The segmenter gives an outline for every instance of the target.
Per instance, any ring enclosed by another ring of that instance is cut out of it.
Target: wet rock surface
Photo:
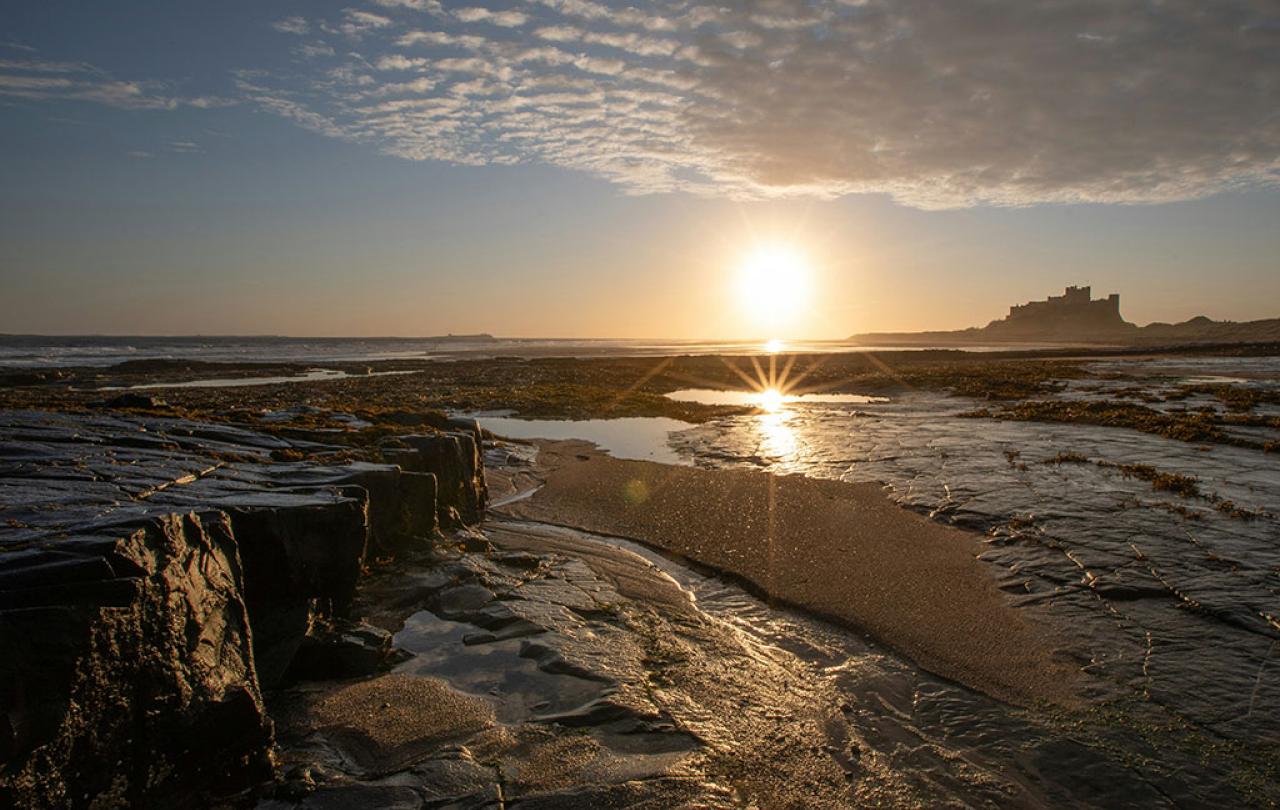
[[[192,794],[235,792],[270,776],[270,728],[254,673],[248,614],[239,587],[243,573],[225,513],[158,516],[105,527],[42,547],[38,543],[0,554],[0,650],[0,688],[4,725],[0,748],[0,803],[9,806],[88,806],[90,797],[102,807],[187,800]]]
[[[830,694],[755,645],[745,644],[734,629],[701,613],[685,590],[649,559],[600,539],[542,524],[492,520],[483,531],[494,552],[443,551],[437,559],[373,577],[362,589],[359,603],[371,622],[396,627],[395,645],[413,654],[389,676],[341,688],[396,693],[400,700],[370,701],[372,715],[400,711],[428,715],[433,728],[414,733],[404,747],[389,739],[382,756],[370,756],[370,734],[398,735],[405,723],[365,726],[369,712],[340,713],[337,723],[329,702],[342,690],[318,697],[304,685],[282,691],[271,697],[287,767],[325,775],[305,798],[302,806],[325,806],[333,794],[373,783],[407,787],[427,806],[487,807],[740,806],[748,797],[763,806],[846,807],[861,793],[884,795],[907,807],[909,794],[895,791],[891,776],[872,764],[855,774],[820,748],[834,733],[842,740],[854,735]]]
[[[141,415],[74,415],[16,411],[0,413],[0,632],[5,652],[0,690],[0,799],[14,805],[80,806],[96,795],[102,806],[190,801],[233,794],[270,777],[271,724],[263,709],[262,690],[280,684],[303,649],[300,673],[328,668],[342,675],[391,665],[390,639],[375,629],[340,624],[349,611],[367,554],[429,548],[438,525],[437,476],[383,463],[343,463],[342,448],[271,436],[233,426]],[[447,482],[452,492],[483,478],[472,451],[454,459],[419,460],[419,466],[467,470],[468,478]],[[454,444],[423,446],[422,455],[466,448],[475,438],[464,431]],[[483,506],[484,492],[470,494],[473,507]]]

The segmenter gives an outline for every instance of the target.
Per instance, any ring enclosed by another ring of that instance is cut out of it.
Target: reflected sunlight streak
[[[762,457],[786,461],[793,459],[799,448],[799,442],[795,431],[790,425],[792,414],[785,410],[778,410],[761,414],[757,421],[761,439],[758,452]]]

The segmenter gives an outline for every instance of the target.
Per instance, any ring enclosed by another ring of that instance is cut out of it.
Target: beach
[[[20,644],[13,675],[52,700],[64,671],[86,712],[28,724],[0,787],[54,798],[71,785],[41,781],[42,763],[80,751],[59,742],[89,733],[116,746],[171,797],[262,807],[436,803],[592,807],[603,804],[793,807],[1272,805],[1276,801],[1273,542],[1278,485],[1269,462],[1280,395],[1274,356],[1261,349],[1237,353],[913,355],[626,357],[428,360],[292,365],[148,363],[41,370],[0,390],[5,415],[3,624]],[[184,685],[184,711],[149,713],[150,738],[176,741],[162,753],[115,724],[129,711],[97,651],[136,649],[136,677]],[[62,649],[50,664],[28,640],[53,635],[54,615],[99,641]],[[806,379],[818,387],[765,403],[737,373]],[[209,741],[203,756],[217,767],[191,768],[191,731],[212,716],[236,732]],[[61,772],[106,790],[111,771],[67,761]],[[156,634],[185,622],[203,635]]]
[[[1055,632],[1049,619],[1014,609],[977,556],[982,550],[981,535],[941,525],[893,504],[878,484],[853,484],[753,471],[712,471],[611,458],[591,448],[569,443],[539,443],[541,486],[532,496],[500,509],[518,517],[632,539],[741,580],[769,601],[794,606],[867,633],[930,670],[998,698],[1020,703],[1074,704],[1080,665],[1053,647]]]

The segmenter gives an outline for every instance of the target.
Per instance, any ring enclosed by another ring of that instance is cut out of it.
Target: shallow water
[[[413,373],[412,371],[387,371],[356,375],[333,369],[312,369],[303,374],[288,376],[268,376],[200,379],[181,382],[150,383],[127,386],[107,386],[94,390],[109,391],[185,388],[225,388],[334,380],[358,376],[363,377],[398,375]]]
[[[671,433],[692,428],[689,423],[662,417],[632,417],[616,419],[569,420],[541,420],[479,414],[475,416],[483,428],[501,436],[516,439],[548,439],[552,440],[579,439],[592,442],[618,458],[652,461],[671,464],[689,463],[670,446],[668,440]]]
[[[776,408],[789,405],[827,403],[841,403],[864,404],[875,402],[887,402],[887,398],[852,394],[776,394],[770,395],[760,392],[707,389],[684,389],[667,393],[667,397],[674,400],[711,405],[734,405]]]
[[[1230,784],[1223,783],[1218,772],[1196,761],[1164,761],[1157,747],[1181,744],[1181,739],[1147,741],[1141,732],[1118,722],[1081,727],[1078,720],[1014,708],[922,670],[900,656],[853,632],[796,611],[770,605],[716,576],[692,570],[636,543],[598,536],[597,542],[615,545],[650,560],[686,590],[705,614],[728,624],[764,655],[775,649],[796,657],[818,677],[829,682],[843,701],[842,711],[861,735],[859,757],[877,757],[901,774],[906,788],[924,806],[1003,806],[1027,804],[1066,807],[1235,806],[1243,799]]]
[[[1194,806],[1220,804],[1228,787],[1250,785],[1270,802],[1280,798],[1275,766],[1280,750],[1280,470],[1276,455],[1239,447],[1193,444],[1120,428],[962,418],[984,402],[914,392],[887,403],[793,402],[771,413],[727,418],[680,430],[652,424],[613,425],[630,442],[665,442],[664,449],[629,447],[628,458],[659,458],[672,448],[684,462],[710,468],[745,467],[849,481],[880,481],[900,505],[987,535],[984,559],[1017,604],[1047,606],[1066,647],[1087,671],[1101,724],[1041,746],[1033,780],[1048,780],[1056,759],[1085,766],[1080,747],[1113,747],[1148,780],[1146,800]],[[1092,363],[1098,375],[1124,375],[1124,379],[1092,378],[1069,383],[1060,398],[1103,399],[1139,380],[1147,390],[1168,391],[1205,377],[1239,379],[1264,388],[1280,384],[1280,362],[1276,358],[1198,359],[1177,364],[1152,361]],[[945,733],[978,735],[970,744],[982,756],[1014,756],[1033,739],[1029,732],[974,719],[968,697],[924,691],[967,719]],[[1136,463],[1196,479],[1199,495],[1184,497],[1125,474],[1122,466]],[[774,618],[744,615],[743,632],[765,633],[778,645],[807,644]],[[1221,406],[1206,395],[1149,405],[1160,410]],[[1093,800],[1076,793],[1070,801],[1100,801],[1110,780],[1137,776],[1110,772],[1096,771]],[[566,422],[561,436],[592,439]],[[835,644],[834,660],[848,656]],[[1055,462],[1065,452],[1075,461]]]
[[[1048,605],[1069,648],[1093,676],[1098,695],[1112,702],[1138,701],[1124,716],[1152,715],[1140,722],[1179,729],[1189,742],[1163,753],[1185,768],[1209,755],[1208,741],[1238,753],[1239,759],[1217,758],[1204,778],[1242,779],[1265,761],[1257,746],[1274,753],[1280,740],[1280,466],[1274,456],[1250,449],[1192,444],[1118,428],[960,418],[977,402],[920,393],[895,402],[851,407],[793,407],[777,414],[720,420],[674,435],[671,439],[692,462],[705,467],[748,467],[850,481],[881,481],[899,503],[941,520],[983,532],[990,538],[983,558],[1018,603]],[[1123,464],[1144,464],[1197,479],[1201,497],[1183,497],[1123,473]],[[1224,500],[1251,514],[1233,516],[1217,508]],[[1084,462],[1053,463],[1061,452],[1084,457]],[[1139,751],[1147,742],[1134,739],[1124,743]],[[1085,396],[1071,387],[1063,396]]]

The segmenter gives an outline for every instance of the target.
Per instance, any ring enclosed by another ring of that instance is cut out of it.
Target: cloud
[[[439,15],[444,15],[444,10],[442,4],[436,0],[374,0],[377,5],[388,8],[402,8]]]
[[[335,30],[354,39],[359,39],[370,32],[389,27],[393,24],[391,19],[382,15],[354,9],[347,9],[345,21]]]
[[[307,43],[294,48],[292,52],[305,59],[315,59],[320,57],[336,55],[333,47],[323,42],[316,43]]]
[[[498,26],[511,28],[523,26],[529,19],[528,15],[518,11],[510,10],[495,12],[485,8],[475,7],[467,7],[454,10],[453,15],[461,21],[470,23],[477,22],[487,22]]]
[[[297,16],[292,16],[273,22],[271,25],[276,31],[298,35],[303,35],[308,33],[310,29],[309,23],[304,18]]]
[[[120,81],[90,64],[43,60],[38,58],[0,60],[0,97],[18,98],[33,101],[75,101],[88,102],[124,109],[173,109],[184,106],[207,108],[235,104],[234,100],[211,96],[186,97],[169,94],[164,83],[148,81]]]
[[[1259,0],[985,0],[980,4],[906,0],[748,0],[727,4],[669,1],[660,13],[585,0],[533,0],[515,11],[443,6],[429,0],[376,0],[377,7],[430,13],[442,31],[417,31],[385,16],[348,11],[342,23],[362,26],[371,56],[332,55],[345,63],[341,80],[259,88],[269,107],[311,128],[405,157],[473,164],[537,161],[593,173],[638,193],[679,190],[744,198],[885,193],[905,204],[927,208],[1085,201],[1135,203],[1193,198],[1229,189],[1280,183],[1280,13]],[[421,74],[414,85],[372,72],[413,71]],[[519,31],[493,28],[504,13]],[[411,56],[393,53],[392,45],[413,49]],[[389,94],[400,107],[380,107]]]
[[[378,70],[385,71],[402,71],[425,67],[432,61],[424,58],[408,58],[399,54],[393,54],[378,58],[375,65]]]

